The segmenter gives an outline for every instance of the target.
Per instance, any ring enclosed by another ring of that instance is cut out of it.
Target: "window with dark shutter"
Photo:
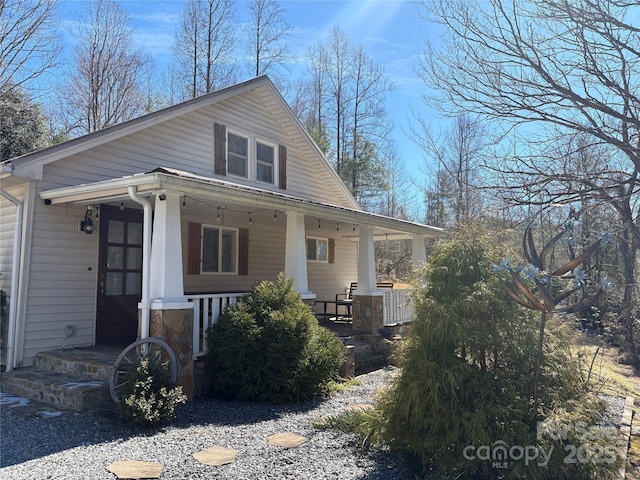
[[[200,274],[201,252],[201,224],[190,222],[188,228],[188,243],[187,274]]]
[[[216,123],[214,125],[214,173],[220,175],[226,175],[227,168],[226,163],[226,126]]]
[[[330,238],[329,240],[328,238],[328,263],[332,264],[335,263],[335,239]]]
[[[278,166],[279,188],[286,189],[287,171],[286,173],[287,155],[287,147],[279,144]]]

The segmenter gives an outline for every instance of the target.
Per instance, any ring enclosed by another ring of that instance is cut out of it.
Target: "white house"
[[[414,261],[424,260],[424,237],[442,235],[438,228],[363,212],[266,75],[88,135],[2,163],[0,175],[0,287],[9,298],[8,321],[3,322],[2,364],[7,370],[30,365],[38,352],[63,346],[135,341],[136,336],[167,335],[166,327],[181,332],[192,355],[201,351],[207,311],[246,291],[262,279],[274,279],[282,271],[295,279],[295,286],[305,299],[331,299],[353,281],[359,282],[354,302],[375,302],[380,293],[376,288],[373,247],[375,238],[414,238]]]

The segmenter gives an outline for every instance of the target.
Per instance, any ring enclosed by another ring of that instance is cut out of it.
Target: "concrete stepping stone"
[[[156,479],[160,478],[163,466],[157,463],[131,460],[124,460],[115,462],[107,467],[107,470],[116,475],[117,479],[132,479],[136,480],[145,479]]]
[[[289,448],[295,448],[309,441],[307,438],[293,433],[279,433],[268,436],[268,445]]]
[[[205,450],[191,454],[195,459],[202,464],[212,466],[219,466],[236,462],[236,457],[239,452],[238,450],[218,446],[214,446]]]

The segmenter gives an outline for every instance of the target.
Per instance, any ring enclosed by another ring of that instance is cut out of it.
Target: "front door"
[[[102,204],[100,208],[98,288],[98,298],[96,328],[96,344],[134,341],[137,337],[138,319],[138,303],[141,299],[142,281],[143,211],[133,209],[122,209]]]

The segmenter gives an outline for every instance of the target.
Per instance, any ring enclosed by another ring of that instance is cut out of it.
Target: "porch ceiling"
[[[44,191],[39,196],[48,204],[76,203],[81,204],[107,204],[120,205],[122,201],[126,207],[140,208],[129,199],[127,188],[133,186],[139,195],[148,197],[152,203],[158,193],[174,193],[184,198],[186,213],[212,219],[212,223],[216,222],[219,211],[222,221],[231,219],[261,223],[274,220],[274,215],[283,221],[288,210],[302,213],[306,216],[307,230],[319,229],[324,232],[329,229],[347,238],[358,239],[358,225],[363,224],[374,226],[376,239],[383,237],[389,239],[407,238],[414,234],[436,237],[442,236],[445,232],[439,228],[362,211],[300,198],[290,195],[196,175],[173,169],[161,168],[152,172],[99,182]]]

